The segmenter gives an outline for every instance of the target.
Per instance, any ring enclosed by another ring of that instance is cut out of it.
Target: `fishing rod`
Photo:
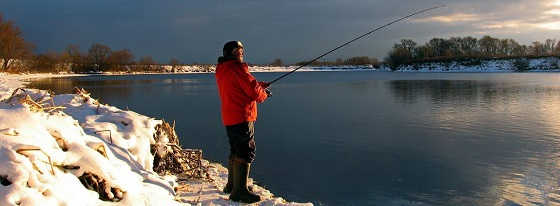
[[[441,6],[436,6],[429,8],[424,9],[410,14],[408,15],[392,21],[382,26],[376,28],[368,32],[349,41],[323,54],[317,57],[312,60],[307,62],[293,70],[284,74],[269,82],[267,83],[270,85],[281,79],[302,68],[335,51],[355,41],[371,34],[375,32],[388,26],[408,18],[413,16],[419,14],[432,10],[439,8],[445,7],[445,5],[439,5]]]

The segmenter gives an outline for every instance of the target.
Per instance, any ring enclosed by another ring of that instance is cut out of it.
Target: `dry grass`
[[[42,150],[39,147],[30,145],[26,145],[16,149],[16,153],[20,154],[28,158],[29,158],[29,155],[25,152],[35,151],[39,151],[43,153],[47,158],[48,159],[48,163],[50,166],[51,171],[50,171],[52,175],[55,175],[54,167],[50,156]],[[40,174],[44,174],[43,173],[33,161],[31,161],[32,164],[35,170],[37,170]]]
[[[13,100],[17,100],[17,102],[24,105],[28,105],[29,109],[34,112],[44,112],[51,113],[56,111],[59,110],[65,109],[65,107],[55,105],[54,102],[51,97],[53,96],[52,93],[48,93],[51,95],[45,95],[36,100],[32,99],[24,88],[18,88],[13,91],[11,96],[4,102],[13,104]],[[49,104],[48,102],[50,99],[51,103]]]

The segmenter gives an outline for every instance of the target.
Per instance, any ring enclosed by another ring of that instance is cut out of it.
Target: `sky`
[[[405,21],[394,24],[367,37],[351,44],[327,56],[323,60],[332,60],[357,56],[367,56],[383,59],[394,44],[403,39],[411,39],[421,44],[435,37],[442,38],[471,36],[478,38],[487,35],[499,38],[512,38],[523,44],[549,39],[560,39],[560,0],[401,0],[207,0],[200,1],[168,0],[155,1],[145,0],[101,0],[91,1],[69,0],[7,0],[2,3],[0,11],[5,19],[14,21],[21,29],[25,39],[36,45],[36,52],[61,51],[70,44],[76,44],[84,53],[94,43],[101,43],[110,46],[113,50],[128,49],[137,57],[151,56],[160,63],[167,63],[173,57],[184,63],[215,63],[222,52],[223,44],[231,40],[240,40],[244,43],[247,62],[258,64],[270,63],[279,57],[286,64],[309,60],[351,39],[389,22],[419,10],[439,5],[446,5],[446,7],[415,16]]]

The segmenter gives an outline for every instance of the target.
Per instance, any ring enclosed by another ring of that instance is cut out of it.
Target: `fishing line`
[[[439,5],[441,6],[436,6],[429,8],[424,9],[410,14],[408,15],[392,21],[382,26],[376,28],[351,40],[325,53],[307,62],[293,70],[284,74],[269,82],[268,81],[269,85],[270,85],[281,79],[302,68],[335,51],[355,41],[371,34],[379,30],[389,26],[393,24],[408,18],[418,14],[425,13],[425,12],[439,8],[445,7],[445,5]]]

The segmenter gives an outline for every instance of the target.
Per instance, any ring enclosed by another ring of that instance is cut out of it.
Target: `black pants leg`
[[[256,145],[254,135],[254,122],[244,122],[236,125],[226,126],[227,134],[229,138],[230,148],[230,155],[236,157],[240,158],[244,160],[248,163],[252,163],[255,159]]]

